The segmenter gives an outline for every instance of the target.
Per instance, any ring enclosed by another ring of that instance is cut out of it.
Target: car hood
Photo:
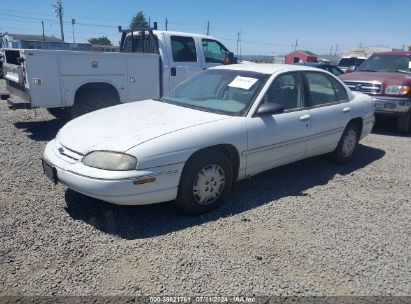
[[[146,100],[111,107],[96,111],[79,117],[69,122],[61,129],[57,135],[57,139],[63,146],[76,152],[84,155],[94,150],[104,150],[120,152],[125,152],[131,148],[142,143],[169,133],[175,132],[179,130],[224,119],[231,118],[229,116],[201,111],[165,103],[153,100]]]
[[[356,72],[350,73],[342,75],[339,76],[340,79],[344,81],[375,81],[382,82],[387,81],[394,82],[398,82],[402,83],[404,81],[410,81],[411,79],[411,74],[407,74],[398,72],[364,72],[358,71]]]

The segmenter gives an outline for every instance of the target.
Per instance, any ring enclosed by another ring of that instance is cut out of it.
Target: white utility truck
[[[0,93],[2,100],[7,99],[10,107],[15,109],[22,108],[47,108],[51,114],[57,117],[73,118],[94,110],[117,104],[147,99],[160,98],[185,80],[203,69],[223,64],[235,63],[236,59],[221,42],[212,37],[197,34],[156,30],[132,31],[119,28],[122,33],[120,48],[121,52],[109,52],[65,51],[30,49],[5,49],[3,67],[7,90]]]

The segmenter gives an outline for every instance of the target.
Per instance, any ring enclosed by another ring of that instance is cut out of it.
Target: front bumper
[[[390,116],[401,116],[406,114],[411,108],[411,99],[409,98],[382,97],[375,97],[373,98],[375,105],[375,114],[385,115]]]
[[[176,199],[181,172],[185,163],[176,164],[141,170],[129,171],[110,171],[92,168],[85,166],[80,161],[74,162],[72,161],[68,162],[56,152],[56,142],[53,140],[47,144],[44,154],[46,161],[55,167],[58,181],[64,184],[69,188],[82,194],[108,202],[121,205],[140,205],[157,203]],[[135,185],[135,181],[147,180],[149,178],[155,178],[154,182],[139,184]]]

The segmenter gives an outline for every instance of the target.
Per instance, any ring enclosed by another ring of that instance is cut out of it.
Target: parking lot
[[[182,214],[171,202],[147,206],[116,206],[89,198],[67,189],[60,184],[55,186],[43,175],[40,160],[46,143],[55,137],[63,122],[54,118],[45,109],[11,111],[4,101],[0,101],[0,165],[1,169],[0,190],[0,295],[251,295],[411,295],[411,248],[410,244],[411,226],[411,137],[397,132],[391,122],[379,122],[373,133],[362,142],[352,163],[342,166],[333,164],[324,157],[316,157],[269,171],[237,184],[228,202],[216,211],[199,217],[192,217]]]

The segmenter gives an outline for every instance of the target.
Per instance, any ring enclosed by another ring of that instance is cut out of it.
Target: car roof
[[[297,65],[302,65],[314,67],[323,67],[332,66],[331,64],[327,63],[310,62],[303,62],[299,63],[294,63]]]
[[[223,70],[230,70],[247,71],[265,74],[272,74],[276,73],[280,71],[302,71],[307,70],[318,71],[318,69],[304,65],[284,64],[258,64],[248,63],[246,64],[238,64],[224,65],[213,67],[210,69]]]
[[[155,30],[153,30],[153,34],[156,35],[163,34],[179,36],[184,36],[195,37],[211,39],[216,40],[219,40],[214,37],[200,34],[184,32],[174,31]],[[133,35],[140,35],[138,34],[142,31],[137,30],[135,31],[133,31]],[[127,36],[131,35],[131,33],[130,32]]]

